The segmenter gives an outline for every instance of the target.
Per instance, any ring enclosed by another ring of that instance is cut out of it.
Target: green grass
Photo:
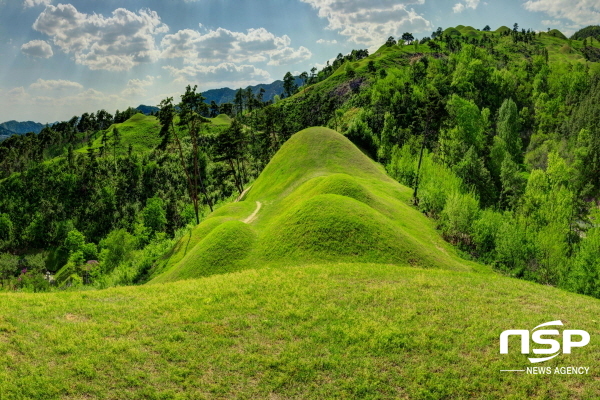
[[[214,118],[212,118],[210,119],[213,125],[230,125],[232,121],[232,120],[228,115],[224,114],[221,114]]]
[[[376,264],[329,264],[284,268],[266,268],[165,284],[84,292],[0,295],[0,396],[4,399],[213,399],[217,398],[332,399],[367,398],[472,399],[591,399],[600,396],[600,383],[597,356],[600,346],[596,339],[600,304],[597,300],[536,284],[495,275]],[[533,375],[499,372],[529,366],[524,354],[499,355],[498,337],[505,329],[530,329],[541,323],[561,318],[567,329],[584,329],[593,336],[590,345],[546,362],[544,366],[591,366],[590,376]]]
[[[113,125],[105,131],[107,139],[106,156],[112,155],[114,150],[113,146],[114,128],[116,127],[121,135],[121,139],[116,149],[117,155],[126,155],[131,144],[133,153],[143,154],[152,150],[161,143],[161,139],[159,135],[160,129],[160,124],[158,120],[155,116],[148,116],[141,113],[137,113],[125,122]],[[221,114],[214,118],[208,120],[212,123],[203,125],[211,132],[220,130],[231,124],[231,117]],[[103,131],[99,131],[95,136],[92,142],[92,147],[97,151],[102,145]],[[75,151],[85,154],[88,150],[87,144]]]
[[[133,152],[138,153],[144,153],[153,149],[159,144],[161,140],[158,134],[160,130],[160,125],[158,119],[153,116],[149,116],[139,113],[133,116],[128,120],[122,123],[113,125],[106,130],[108,142],[107,141],[106,155],[113,154],[113,140],[114,128],[117,128],[121,136],[120,142],[116,149],[118,155],[123,155],[127,153],[130,145],[133,147]],[[102,140],[103,133],[99,131],[92,143],[92,148],[97,150],[103,145]],[[85,146],[77,150],[77,152],[86,153],[88,147]]]
[[[296,134],[288,140],[257,179],[243,201],[220,208],[182,238],[170,254],[166,255],[154,272],[152,283],[199,277],[244,269],[324,263],[353,262],[359,263],[374,262],[469,271],[474,270],[489,272],[488,268],[460,259],[453,248],[440,238],[431,221],[410,206],[411,190],[388,177],[381,166],[371,160],[342,135],[328,128],[310,128]],[[256,218],[249,226],[240,222],[253,213],[258,201],[262,206]]]

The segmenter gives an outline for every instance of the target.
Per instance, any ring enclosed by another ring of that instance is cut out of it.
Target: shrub
[[[453,192],[448,197],[441,215],[441,224],[442,232],[447,240],[455,244],[459,244],[470,247],[473,243],[472,237],[473,231],[473,225],[479,215],[479,202],[472,193],[468,193],[462,194],[458,192]]]

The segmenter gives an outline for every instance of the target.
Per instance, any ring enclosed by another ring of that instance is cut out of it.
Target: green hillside
[[[144,153],[156,147],[160,142],[160,137],[157,135],[160,130],[160,125],[156,117],[138,113],[123,123],[115,124],[106,130],[106,138],[100,131],[92,142],[92,148],[97,150],[104,145],[103,140],[105,141],[109,154],[113,151],[112,145],[114,132],[115,127],[121,136],[120,142],[117,147],[118,154],[126,154],[130,145],[133,147],[133,151],[137,153]],[[82,147],[76,151],[83,153],[87,152],[88,147]]]
[[[200,277],[243,269],[279,265],[289,266],[328,262],[374,262],[458,270],[483,269],[459,259],[450,246],[441,239],[434,229],[433,223],[409,205],[411,190],[390,179],[379,166],[362,153],[347,138],[332,130],[324,128],[310,128],[297,133],[288,140],[254,183],[244,201],[228,205],[216,211],[181,239],[171,254],[163,260],[162,273],[153,279],[153,283]],[[248,218],[258,208],[258,212],[252,221],[239,222]]]

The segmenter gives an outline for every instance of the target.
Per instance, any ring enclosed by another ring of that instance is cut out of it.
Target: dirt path
[[[242,220],[242,222],[248,224],[252,222],[256,219],[256,217],[262,206],[262,203],[258,201],[256,201],[256,204],[257,206],[254,212],[249,216],[246,219]]]
[[[244,190],[243,191],[237,198],[235,201],[236,202],[238,202],[242,200],[250,189],[251,189],[252,185],[249,186],[249,187]]]

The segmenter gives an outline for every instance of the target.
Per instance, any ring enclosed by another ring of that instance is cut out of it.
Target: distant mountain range
[[[47,125],[31,121],[20,122],[12,120],[0,124],[0,128],[2,128],[15,134],[25,134],[30,132],[39,133]]]
[[[213,89],[202,92],[202,95],[206,98],[205,103],[210,104],[214,100],[216,104],[220,105],[224,103],[231,103],[234,101],[236,92],[240,89],[233,89],[226,87],[225,88]],[[269,101],[274,99],[275,95],[280,95],[284,92],[282,80],[278,80],[268,84],[260,84],[253,86],[248,86],[251,88],[254,95],[259,95],[261,87],[265,90],[263,97],[263,101]],[[136,109],[145,114],[148,115],[152,112],[159,111],[158,107],[144,105],[140,105]],[[303,83],[300,78],[296,78],[296,83],[299,87]]]
[[[25,134],[29,132],[39,133],[47,125],[31,121],[20,122],[12,120],[0,124],[0,141],[14,134]],[[226,87],[224,88],[207,90],[201,94],[206,98],[205,103],[210,104],[212,100],[219,105],[233,102],[238,89],[233,89]],[[263,101],[268,101],[273,100],[276,95],[280,95],[284,92],[282,80],[277,80],[269,84],[259,84],[254,86],[250,86],[254,95],[258,95],[261,88],[265,90],[263,97]],[[154,106],[140,105],[136,109],[147,115],[153,112],[157,112],[159,108]],[[296,83],[299,87],[303,83],[300,78],[296,78]]]
[[[25,134],[31,132],[38,134],[47,125],[30,121],[20,122],[12,120],[0,124],[0,141],[1,141],[11,136],[16,134],[20,135]]]
[[[205,102],[209,104],[214,101],[219,105],[224,103],[233,102],[235,98],[235,93],[240,89],[223,88],[218,89],[213,89],[203,92],[202,95],[206,98]],[[252,90],[253,94],[258,95],[262,87],[265,91],[263,97],[263,101],[271,101],[276,95],[280,95],[284,92],[282,80],[277,80],[269,84],[260,84],[253,86],[249,86]],[[302,85],[302,81],[300,78],[296,78],[296,83],[298,86]]]

